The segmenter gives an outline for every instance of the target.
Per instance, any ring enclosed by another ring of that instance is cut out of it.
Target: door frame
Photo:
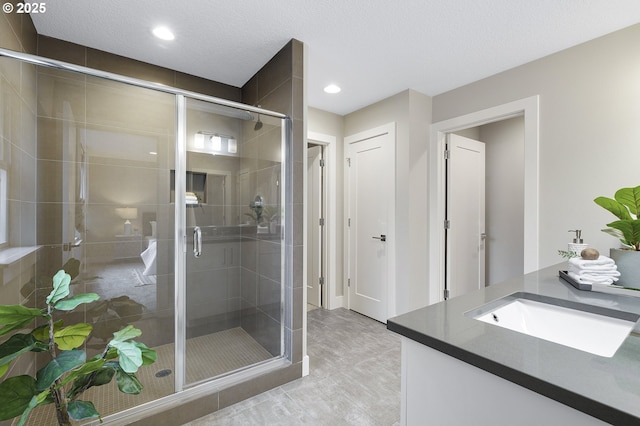
[[[326,219],[326,172],[322,169],[326,167],[326,145],[317,143],[312,140],[308,140],[306,145],[307,161],[307,175],[305,189],[305,207],[306,229],[307,233],[304,245],[307,253],[306,257],[307,261],[306,273],[309,274],[309,269],[313,267],[308,261],[309,257],[308,254],[311,248],[311,243],[314,242],[312,233],[318,233],[320,250],[319,256],[313,262],[319,262],[318,272],[320,277],[325,279],[324,285],[317,283],[320,287],[320,294],[318,307],[323,309],[326,304],[326,292],[328,283],[326,283],[326,257],[327,253],[326,246],[326,225],[320,226],[319,221],[314,225],[308,221]],[[314,217],[313,212],[310,212],[311,203],[310,198],[314,193],[315,188],[310,188],[311,179],[309,171],[309,164],[310,160],[309,151],[313,148],[309,146],[318,147],[319,151],[320,161],[318,165],[320,169],[320,178],[317,183],[320,187],[318,192],[320,201],[320,209],[318,218]],[[307,305],[311,304],[309,301],[309,284],[307,281],[307,297],[306,295]],[[310,232],[310,228],[314,228],[315,232]],[[308,281],[308,275],[305,275],[305,280]],[[320,162],[325,161],[325,166]]]
[[[344,153],[345,157],[344,166],[345,185],[344,198],[345,229],[344,236],[344,245],[345,249],[344,258],[344,292],[346,299],[346,307],[350,309],[348,282],[350,278],[351,264],[350,230],[349,223],[350,213],[349,209],[350,205],[349,201],[350,197],[349,189],[350,187],[350,179],[348,159],[350,154],[350,145],[359,141],[376,137],[385,134],[389,134],[392,144],[392,148],[393,155],[391,159],[391,163],[393,168],[393,184],[391,188],[390,200],[387,201],[393,205],[389,210],[388,225],[387,229],[391,232],[390,237],[386,242],[388,256],[387,273],[387,319],[396,315],[396,249],[397,231],[395,219],[396,199],[396,123],[392,122],[384,125],[373,128],[344,137]]]
[[[445,145],[447,133],[478,126],[518,116],[524,115],[524,151],[525,155],[524,166],[524,273],[532,272],[539,269],[539,95],[529,97],[435,123],[431,125],[429,151],[429,174],[427,187],[430,207],[428,212],[429,228],[428,234],[429,296],[429,305],[444,300],[444,278],[445,200]]]
[[[325,226],[324,233],[325,238],[323,247],[325,263],[322,273],[325,278],[325,284],[322,289],[324,306],[321,307],[330,310],[343,306],[343,296],[336,296],[336,286],[337,280],[336,273],[338,260],[337,255],[337,174],[336,170],[337,164],[337,140],[335,136],[308,131],[305,147],[311,142],[323,146],[325,163],[324,172],[324,208]],[[304,246],[307,247],[307,203],[308,194],[305,189],[304,202]],[[307,182],[307,158],[305,154],[304,159],[303,176],[304,182]],[[303,263],[303,276],[306,277],[307,270],[306,248]],[[304,296],[304,309],[306,313],[307,296],[305,285]]]

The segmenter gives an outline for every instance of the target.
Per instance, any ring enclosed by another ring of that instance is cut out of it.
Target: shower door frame
[[[291,222],[293,201],[292,170],[292,119],[285,114],[157,83],[68,63],[35,55],[0,48],[0,57],[6,57],[34,65],[71,72],[87,76],[95,77],[174,95],[176,100],[176,138],[175,142],[176,156],[175,204],[174,259],[175,313],[174,317],[175,325],[174,343],[175,347],[175,378],[173,394],[103,417],[102,421],[109,422],[124,419],[131,421],[140,420],[154,413],[179,406],[187,402],[240,382],[258,377],[269,372],[291,365],[293,337],[290,324],[292,316],[286,313],[293,310],[292,284],[293,280],[293,227]],[[281,239],[283,246],[281,258],[282,276],[281,281],[282,331],[280,335],[282,352],[281,356],[223,377],[210,380],[185,388],[186,304],[186,204],[177,202],[186,198],[186,179],[178,179],[177,176],[186,176],[187,134],[186,130],[187,98],[199,100],[214,104],[281,119],[282,123],[282,157],[281,186],[283,206]],[[91,425],[100,423],[96,422],[86,423]]]

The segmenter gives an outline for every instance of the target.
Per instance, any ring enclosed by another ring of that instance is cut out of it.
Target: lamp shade
[[[116,208],[116,214],[121,218],[126,220],[135,219],[137,218],[138,213],[138,209],[136,208],[131,208],[127,207],[125,208]]]

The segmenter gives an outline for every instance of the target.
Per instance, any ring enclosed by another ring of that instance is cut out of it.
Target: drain
[[[157,372],[156,371],[155,377],[160,378],[165,377],[171,374],[173,370],[169,369],[164,369]]]

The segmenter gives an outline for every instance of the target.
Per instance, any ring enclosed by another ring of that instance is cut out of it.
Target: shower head
[[[256,131],[262,128],[263,124],[260,118],[260,114],[258,114],[258,119],[254,127],[255,132]]]

